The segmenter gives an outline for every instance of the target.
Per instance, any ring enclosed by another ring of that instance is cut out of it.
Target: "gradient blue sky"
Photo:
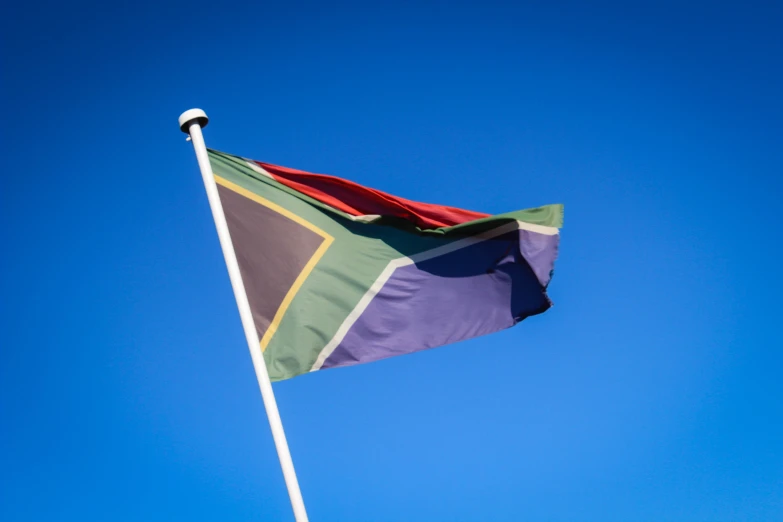
[[[0,519],[7,521],[289,520],[290,507],[191,146],[177,128],[177,115],[196,105],[212,117],[205,139],[214,148],[292,167],[336,174],[401,196],[495,213],[562,201],[567,207],[561,254],[550,290],[555,308],[503,333],[406,357],[294,378],[275,387],[311,521],[408,521],[693,522],[783,520],[783,407],[779,201],[783,190],[783,13],[780,3],[567,3],[350,3],[94,2],[6,4],[2,18],[2,181],[0,213],[3,230],[0,372]]]

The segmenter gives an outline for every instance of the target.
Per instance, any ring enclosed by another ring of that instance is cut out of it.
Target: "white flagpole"
[[[194,147],[230,278],[231,283],[239,310],[242,324],[275,443],[294,513],[296,522],[306,522],[308,519],[283,427],[257,333],[234,249],[232,243],[201,129],[209,123],[206,114],[200,109],[191,109],[179,116],[180,130],[189,135]]]

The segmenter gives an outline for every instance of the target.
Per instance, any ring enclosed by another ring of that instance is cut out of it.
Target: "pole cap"
[[[202,128],[207,126],[209,120],[206,114],[203,110],[196,108],[183,112],[179,117],[179,123],[181,131],[187,134],[189,133],[189,127],[195,119]]]

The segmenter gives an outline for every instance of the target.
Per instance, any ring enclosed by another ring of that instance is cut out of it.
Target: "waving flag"
[[[315,174],[253,161],[211,150],[209,157],[266,364],[272,380],[281,380],[312,371],[363,363],[431,348],[495,332],[548,309],[552,305],[546,294],[557,253],[563,206],[553,205],[494,216],[460,209],[410,201],[331,176]]]

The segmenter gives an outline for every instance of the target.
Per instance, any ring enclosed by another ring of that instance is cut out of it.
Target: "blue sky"
[[[78,2],[7,5],[1,23],[3,186],[0,196],[3,233],[0,365],[0,520],[71,520],[289,520],[290,507],[193,152],[176,125],[178,114],[197,105],[213,120],[205,133],[208,146],[265,161],[345,177],[401,196],[494,213],[560,202],[566,206],[561,252],[550,292],[555,308],[499,334],[401,358],[299,377],[274,386],[312,521],[783,521],[783,339],[777,321],[783,284],[778,265],[783,164],[783,11],[772,3],[518,3],[299,3],[141,2],[112,5]]]

